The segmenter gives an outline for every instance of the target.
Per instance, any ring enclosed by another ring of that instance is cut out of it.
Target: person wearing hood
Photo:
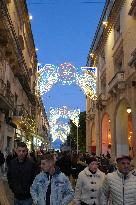
[[[53,154],[47,153],[43,155],[41,159],[41,170],[42,170],[35,178],[32,185],[30,190],[34,205],[66,205],[70,203],[72,201],[73,197],[73,192],[72,187],[69,180],[64,173],[61,172],[60,169],[55,166],[55,159]]]
[[[105,174],[98,169],[98,163],[96,158],[94,157],[89,157],[85,160],[88,165],[84,170],[79,173],[77,181],[75,190],[74,203],[76,205],[101,205],[100,201],[99,200],[100,193],[100,189],[104,180],[105,176]]]

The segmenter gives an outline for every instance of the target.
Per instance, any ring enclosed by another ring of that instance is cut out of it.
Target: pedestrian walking
[[[2,175],[1,170],[0,171],[0,205],[10,205],[10,204],[7,198],[6,193],[5,187],[4,184],[2,177]],[[3,158],[4,158],[4,155],[1,155],[1,153],[0,153],[1,157],[0,155],[0,169],[2,168],[1,167],[5,161]]]
[[[7,175],[9,186],[14,194],[14,205],[32,205],[32,199],[30,193],[30,187],[37,173],[37,168],[33,160],[29,159],[28,156],[28,152],[27,145],[23,142],[19,142],[16,149],[17,157],[10,161],[10,163],[8,167],[8,171]]]
[[[70,153],[68,153],[65,151],[61,153],[61,157],[56,161],[56,165],[60,168],[61,172],[63,172],[66,176],[70,177],[71,173],[71,157]]]
[[[88,165],[84,170],[79,173],[77,181],[75,190],[74,203],[76,205],[101,205],[99,198],[100,196],[100,189],[102,185],[103,181],[105,177],[105,174],[98,169],[98,163],[96,158],[94,157],[87,157],[86,160],[86,162]]]
[[[117,158],[117,171],[107,174],[107,175],[103,183],[101,191],[101,205],[108,205],[110,200],[110,204],[115,205],[136,205],[136,177],[130,170],[131,162],[131,158],[128,156],[121,156]]]
[[[70,183],[68,178],[65,174],[61,172],[59,168],[55,167],[55,159],[53,154],[47,153],[42,156],[41,163],[41,168],[42,170],[40,174],[36,176],[33,183],[31,187],[31,193],[34,205],[67,205],[72,201],[73,197],[73,191]]]

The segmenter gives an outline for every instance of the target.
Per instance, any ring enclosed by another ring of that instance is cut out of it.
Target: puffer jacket
[[[117,170],[116,172],[110,173],[106,177],[102,186],[101,193],[101,205],[106,205],[108,204],[108,200],[110,197],[110,204],[115,205],[136,205],[136,176],[135,176],[130,172],[125,178],[124,175]]]
[[[80,172],[78,177],[75,190],[74,203],[76,205],[80,205],[82,201],[83,202],[89,205],[93,205],[93,204],[97,205],[101,205],[100,201],[99,200],[100,189],[102,185],[103,181],[105,177],[105,174],[98,169],[97,168],[97,172],[94,174],[93,174],[90,172],[88,167],[87,167],[82,171]]]
[[[73,198],[73,191],[70,183],[67,177],[63,173],[58,170],[57,170],[53,176],[52,175],[51,181],[50,181],[46,172],[41,172],[39,175],[38,174],[34,180],[30,190],[32,198],[34,202],[34,204],[39,205],[45,205],[46,203],[46,193],[48,189],[49,183],[51,183],[51,188],[50,201],[50,205],[67,205]]]

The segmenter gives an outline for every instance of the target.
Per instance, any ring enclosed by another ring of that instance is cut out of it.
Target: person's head
[[[86,160],[86,162],[90,171],[92,172],[96,172],[98,167],[98,163],[96,158],[94,157],[87,157]]]
[[[28,155],[28,151],[27,146],[24,142],[19,142],[17,145],[16,152],[17,156],[20,161],[23,161],[26,157]]]
[[[120,172],[125,175],[127,175],[129,173],[131,164],[131,158],[128,156],[120,156],[122,157],[119,157],[115,160],[117,161],[117,165],[119,172]]]
[[[53,154],[47,153],[43,155],[41,159],[41,167],[42,171],[47,172],[49,172],[50,174],[50,172],[55,166],[55,159]]]

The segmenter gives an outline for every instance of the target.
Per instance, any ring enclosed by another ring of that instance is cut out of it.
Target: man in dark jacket
[[[7,175],[9,186],[14,194],[14,205],[32,205],[32,201],[30,193],[30,187],[37,173],[37,169],[35,164],[32,160],[28,158],[28,150],[26,144],[23,142],[19,142],[16,149],[17,157],[12,160],[11,161],[9,166]]]

